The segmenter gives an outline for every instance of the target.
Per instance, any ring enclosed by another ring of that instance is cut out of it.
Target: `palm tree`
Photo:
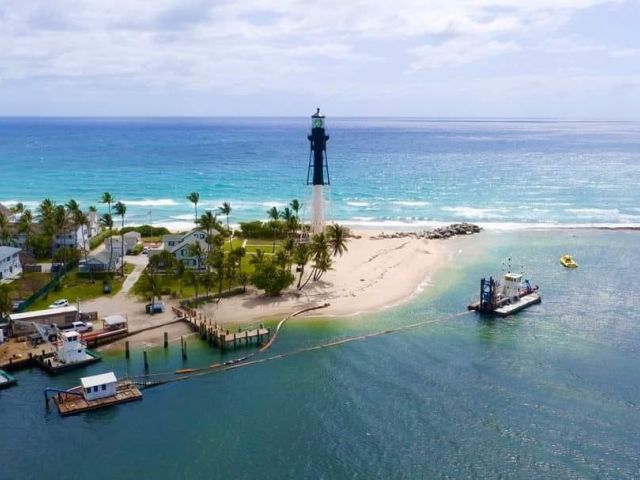
[[[329,244],[326,236],[324,233],[320,233],[313,236],[311,241],[308,245],[309,257],[313,258],[314,262],[312,270],[305,282],[299,287],[300,290],[304,288],[312,278],[315,281],[319,280],[324,273],[331,268],[331,261],[329,249]]]
[[[42,226],[44,235],[51,241],[51,239],[55,232],[55,227],[54,222],[53,215],[55,208],[55,202],[48,198],[47,198],[42,201],[38,207],[38,214],[39,220]]]
[[[201,281],[199,273],[193,270],[188,270],[185,274],[185,283],[190,286],[194,287],[195,297],[195,304],[197,307],[198,299],[199,288]]]
[[[347,245],[348,238],[350,237],[350,233],[348,229],[338,224],[335,223],[327,227],[327,235],[329,243],[329,246],[334,257],[337,255],[341,256],[348,251]]]
[[[115,200],[115,196],[114,198],[109,192],[104,192],[101,198],[100,203],[107,204],[108,206],[108,213],[111,214],[111,204],[116,201]]]
[[[297,284],[297,288],[301,290],[301,284],[304,273],[304,269],[310,258],[310,251],[307,243],[299,243],[296,247],[293,253],[293,260],[296,264],[299,272],[299,276]]]
[[[18,233],[25,234],[25,249],[29,252],[30,244],[30,238],[33,231],[33,216],[31,210],[25,209],[20,218],[17,228]]]
[[[271,226],[274,233],[273,240],[273,252],[271,253],[275,253],[277,222],[278,220],[280,215],[278,210],[276,206],[272,206],[267,212],[268,216],[270,220]]]
[[[124,276],[124,253],[125,255],[124,246],[124,235],[122,231],[124,228],[124,221],[127,208],[123,202],[119,201],[114,205],[115,214],[121,217],[121,227],[120,231],[121,249],[121,275]]]
[[[143,297],[146,300],[150,300],[152,304],[151,314],[155,313],[155,299],[161,300],[163,281],[161,276],[152,274],[145,270],[140,277],[140,279],[133,285],[133,292],[138,295]]]
[[[212,235],[212,230],[221,228],[217,220],[217,216],[207,209],[196,222],[199,226],[207,232],[206,243],[207,241],[207,255],[209,255],[211,251],[211,247],[213,242]]]
[[[265,261],[265,257],[264,252],[260,249],[256,249],[255,255],[251,257],[250,262],[251,265],[257,266],[262,265]]]
[[[229,239],[230,251],[231,249],[231,241],[232,243],[231,237],[231,233],[229,225],[229,216],[232,210],[232,208],[229,202],[223,202],[221,206],[218,209],[219,213],[220,213],[226,216],[227,230],[229,234]]]
[[[204,257],[204,252],[200,243],[196,241],[195,243],[188,245],[187,249],[188,255],[192,257],[196,257],[196,269],[199,271],[201,267],[201,262],[203,255]]]
[[[102,227],[109,229],[109,235],[110,245],[109,252],[110,250],[109,264],[108,269],[111,270],[113,252],[112,237],[112,231],[114,223],[111,213],[106,213],[101,216],[99,223]]]
[[[285,207],[280,213],[280,218],[284,219],[285,226],[287,233],[287,235],[292,232],[295,220],[295,215],[290,207]]]
[[[93,212],[93,213],[97,212],[97,207],[94,205],[90,205],[92,206],[89,206],[88,210],[89,212]]]
[[[200,196],[198,192],[191,192],[186,198],[192,203],[194,204],[195,210],[195,223],[197,224],[198,217],[197,210],[197,205],[199,202]]]
[[[290,203],[289,205],[295,214],[296,218],[300,219],[299,218],[299,212],[302,206],[297,199],[293,199]]]
[[[78,202],[73,199],[72,199],[67,202],[66,207],[71,214],[72,212],[72,214],[81,209],[78,203]]]
[[[219,286],[218,291],[219,299],[222,292],[223,283],[225,275],[224,252],[220,247],[216,246],[209,255],[207,259],[208,264],[214,269],[217,276]]]
[[[15,214],[21,214],[23,213],[25,209],[25,205],[21,202],[17,202],[11,209],[11,212]]]
[[[56,230],[56,236],[62,236],[62,246],[63,250],[62,261],[66,264],[66,244],[66,235],[69,224],[67,214],[64,205],[58,205],[54,207],[53,218],[53,224]]]
[[[9,227],[9,222],[7,218],[4,214],[0,212],[0,245],[4,245],[9,243],[9,238],[10,240],[11,235]]]

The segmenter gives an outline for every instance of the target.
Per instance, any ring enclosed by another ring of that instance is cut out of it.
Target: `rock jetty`
[[[383,233],[370,237],[372,240],[396,238],[413,238],[436,239],[444,239],[459,235],[469,235],[480,232],[483,229],[477,225],[468,223],[457,223],[446,226],[433,229],[415,232],[403,232]]]

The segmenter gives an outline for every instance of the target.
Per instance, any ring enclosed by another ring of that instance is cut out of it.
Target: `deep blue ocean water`
[[[420,226],[438,222],[466,221],[489,223],[496,227],[535,225],[640,224],[640,122],[574,122],[552,121],[389,119],[348,119],[327,117],[329,167],[332,185],[328,191],[329,215],[340,222],[363,226]],[[201,209],[215,207],[228,200],[233,206],[232,222],[265,217],[270,205],[284,206],[294,197],[308,205],[310,193],[306,178],[309,155],[308,118],[213,119],[13,119],[0,119],[0,203],[24,202],[33,207],[46,196],[62,203],[73,197],[86,206],[97,203],[102,192],[109,191],[129,206],[128,223],[148,222],[151,210],[151,222],[186,229],[191,223],[193,207],[184,197],[193,190],[201,193]]]

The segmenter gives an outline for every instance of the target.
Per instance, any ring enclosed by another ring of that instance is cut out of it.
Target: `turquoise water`
[[[407,331],[146,390],[144,401],[64,419],[44,409],[42,390],[47,385],[72,386],[82,374],[113,369],[119,374],[142,372],[142,353],[135,351],[129,363],[117,354],[94,366],[56,378],[47,377],[36,371],[18,373],[19,387],[0,392],[0,449],[3,453],[1,479],[58,478],[498,478],[636,478],[640,476],[640,361],[638,233],[589,230],[546,231],[484,232],[477,237],[479,256],[462,251],[456,263],[433,278],[434,287],[408,304],[371,315],[342,320],[296,320],[288,323],[270,354],[423,320],[443,318],[463,310],[477,289],[480,275],[498,273],[502,260],[510,254],[527,266],[527,276],[542,286],[543,303],[509,319],[491,320],[471,314]],[[192,338],[187,362],[183,362],[175,345],[167,352],[159,348],[151,353],[151,372],[206,365],[221,358],[207,346]],[[576,271],[561,268],[557,259],[569,250],[581,265]]]
[[[510,228],[528,225],[640,225],[640,122],[571,122],[551,121],[396,119],[351,119],[327,117],[328,153],[332,185],[328,194],[330,218],[359,226],[426,226],[438,222],[469,221]],[[232,222],[264,217],[269,206],[285,206],[294,196],[308,205],[310,192],[306,185],[309,118],[218,119],[0,119],[0,203],[22,201],[32,208],[46,196],[62,203],[73,197],[86,206],[96,203],[103,191],[109,191],[128,205],[128,224],[150,221],[176,228],[190,228],[194,209],[184,197],[193,190],[201,192],[201,208],[215,208],[227,200],[233,205]]]

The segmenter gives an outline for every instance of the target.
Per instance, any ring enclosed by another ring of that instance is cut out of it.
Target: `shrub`
[[[284,238],[286,232],[284,226],[284,222],[280,221],[272,222],[250,221],[252,222],[240,222],[240,226],[241,236],[245,238],[273,238],[274,234],[278,238]]]
[[[272,296],[276,296],[280,295],[282,291],[293,283],[294,277],[291,271],[282,269],[270,261],[268,261],[256,266],[256,269],[251,278],[252,283],[258,288],[264,290],[267,295]]]
[[[142,251],[144,247],[145,246],[141,243],[139,243],[135,245],[131,252],[132,255],[139,255]]]

